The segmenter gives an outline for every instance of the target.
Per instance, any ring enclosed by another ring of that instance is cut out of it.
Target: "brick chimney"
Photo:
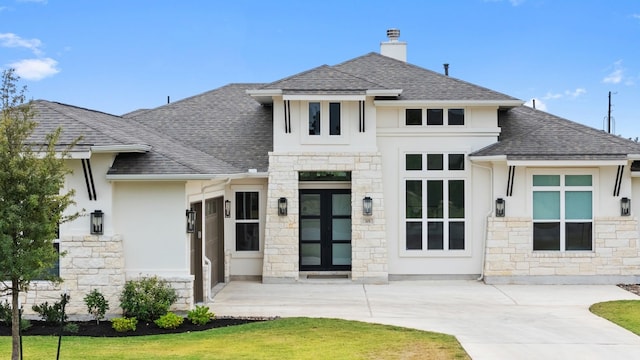
[[[407,45],[406,42],[400,41],[398,39],[400,35],[400,30],[398,29],[392,28],[387,30],[388,42],[381,42],[381,55],[393,58],[401,61],[406,62],[406,49]]]

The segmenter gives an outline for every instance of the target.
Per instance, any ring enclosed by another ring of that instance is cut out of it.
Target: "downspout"
[[[483,247],[481,259],[481,272],[480,276],[475,280],[479,281],[483,281],[484,277],[485,267],[485,263],[487,248],[486,250],[487,234],[487,227],[488,221],[491,216],[493,212],[493,207],[485,216],[486,219],[484,225],[483,234],[483,238],[482,247]],[[488,170],[490,174],[491,194],[491,199],[495,198],[494,197],[494,183],[493,168],[472,163],[472,165],[480,168]]]

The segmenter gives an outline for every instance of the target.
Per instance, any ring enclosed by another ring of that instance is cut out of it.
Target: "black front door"
[[[299,236],[300,242],[300,271],[324,271],[351,270],[351,193],[349,189],[310,190],[300,190],[300,232]]]

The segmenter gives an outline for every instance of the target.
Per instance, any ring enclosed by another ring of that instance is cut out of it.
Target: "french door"
[[[300,191],[300,232],[299,236],[300,242],[300,271],[335,271],[351,269],[351,191],[347,189],[306,189]]]

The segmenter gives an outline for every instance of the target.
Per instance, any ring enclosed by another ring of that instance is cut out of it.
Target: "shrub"
[[[109,308],[108,302],[100,292],[96,288],[84,297],[84,301],[87,308],[88,313],[91,314],[98,324],[100,320],[104,318],[106,312]]]
[[[122,293],[120,297],[121,306],[124,312],[124,317],[135,317],[142,321],[153,321],[167,313],[171,305],[176,302],[177,298],[176,291],[166,281],[155,277],[142,278],[138,280],[131,280],[126,282]]]
[[[79,329],[79,325],[75,323],[68,323],[64,325],[63,330],[64,332],[69,333],[74,333],[72,334],[78,333]]]
[[[32,327],[31,321],[27,319],[22,318],[20,322],[20,329],[21,331],[25,331]]]
[[[112,327],[115,331],[120,332],[135,331],[138,320],[134,317],[132,318],[128,318],[124,317],[126,318],[114,318],[111,320],[112,324]]]
[[[205,325],[210,321],[215,318],[215,314],[209,311],[209,307],[205,306],[196,305],[196,308],[188,312],[187,317],[193,324],[198,325]]]
[[[65,314],[63,309],[69,299],[69,295],[63,294],[61,296],[61,300],[50,305],[46,302],[39,305],[33,305],[32,310],[39,314],[42,319],[47,323],[56,324],[61,323],[66,321],[68,316]]]
[[[172,312],[168,312],[155,321],[155,324],[159,327],[165,329],[175,329],[179,327],[183,323],[184,319],[183,317],[179,316]]]

